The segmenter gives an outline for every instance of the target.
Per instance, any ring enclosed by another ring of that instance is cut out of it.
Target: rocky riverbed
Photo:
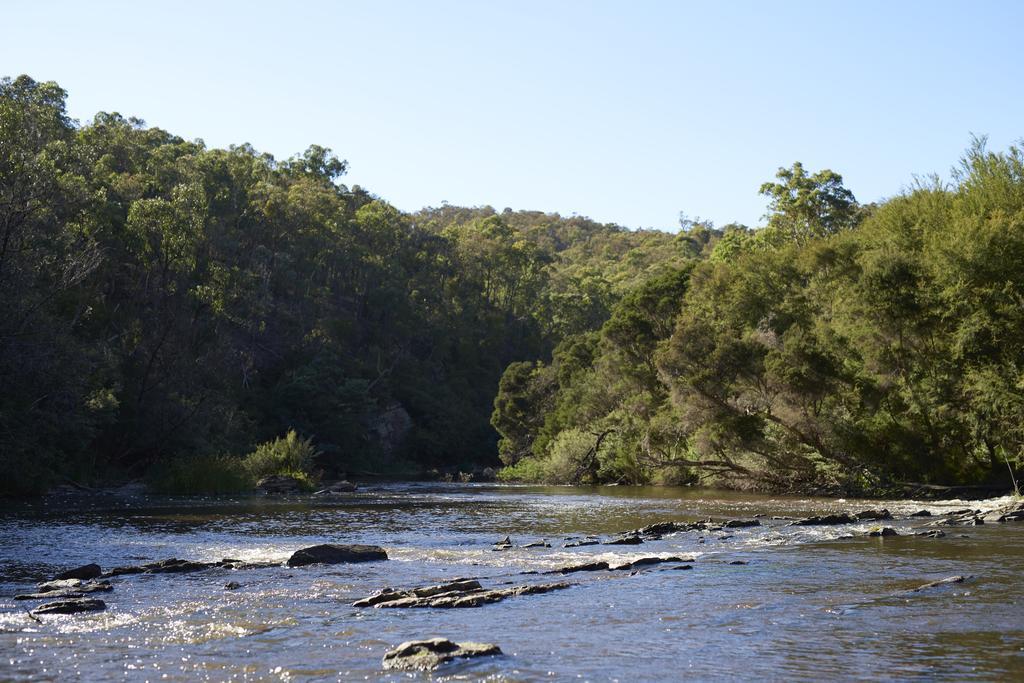
[[[1011,499],[980,501],[837,501],[775,498],[669,489],[542,489],[525,487],[391,485],[327,499],[185,501],[145,499],[78,510],[8,510],[3,519],[0,643],[15,654],[0,670],[5,679],[115,679],[135,670],[183,681],[215,664],[221,678],[280,677],[320,679],[387,676],[402,660],[385,654],[404,649],[425,656],[439,672],[531,679],[552,670],[557,675],[624,679],[639,671],[648,679],[665,679],[670,661],[685,662],[688,671],[708,675],[739,675],[725,655],[737,648],[762,657],[753,667],[795,678],[812,678],[816,663],[840,675],[854,672],[844,642],[857,633],[859,651],[881,659],[867,668],[958,680],[969,669],[999,676],[1022,671],[1021,570],[1024,506]],[[943,658],[904,656],[882,649],[881,633],[945,651]],[[440,656],[467,644],[500,647],[501,657]],[[809,663],[798,659],[798,635],[816,647]],[[973,616],[952,624],[940,616],[952,610]],[[625,637],[635,649],[620,651]]]

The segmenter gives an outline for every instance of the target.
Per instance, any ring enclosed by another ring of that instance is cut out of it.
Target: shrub
[[[257,480],[263,477],[274,475],[292,476],[311,486],[315,483],[315,478],[312,474],[315,458],[319,453],[312,444],[312,439],[301,439],[294,430],[289,430],[285,436],[259,445],[256,450],[246,456],[243,462],[246,470],[253,479]]]

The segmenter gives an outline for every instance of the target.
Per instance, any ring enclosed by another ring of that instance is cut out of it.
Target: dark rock
[[[908,592],[918,592],[940,586],[965,582],[966,576],[958,575],[927,583],[912,589]]]
[[[630,536],[623,536],[609,540],[604,542],[604,545],[633,545],[642,544],[644,541],[640,536],[632,535]]]
[[[928,517],[932,516],[932,513],[926,509],[922,509],[910,514],[911,517]]]
[[[592,539],[588,538],[583,540],[570,542],[563,545],[563,548],[583,547],[586,546],[599,545],[600,541],[597,539]]]
[[[235,590],[241,588],[241,584],[234,581],[226,583],[224,587],[227,590]]]
[[[147,564],[142,566],[146,573],[184,573],[204,570],[216,566],[216,563],[206,563],[172,558],[158,562]]]
[[[549,548],[552,546],[545,540],[540,540],[542,541],[537,541],[529,543],[523,546],[523,548]]]
[[[365,545],[322,544],[297,550],[286,562],[289,567],[303,566],[313,564],[358,563],[371,561],[388,560],[385,550],[377,546]]]
[[[898,533],[893,529],[889,527],[883,527],[870,530],[867,534],[867,536],[872,537],[887,537],[898,536]]]
[[[721,536],[717,537],[717,540],[721,541],[728,540],[734,537],[732,534],[728,534]]]
[[[75,579],[81,579],[85,580],[99,578],[103,573],[101,568],[98,564],[90,563],[58,574],[54,577],[56,580]]]
[[[761,524],[758,519],[746,520],[735,519],[726,521],[722,526],[726,528],[738,528],[760,526]]]
[[[888,520],[894,518],[888,509],[871,509],[858,512],[855,516],[859,520]]]
[[[645,557],[631,562],[613,567],[612,570],[635,570],[645,566],[649,566],[669,562],[683,562],[684,560],[679,557],[669,557],[665,558],[657,557]]]
[[[101,611],[106,609],[106,605],[102,600],[85,598],[78,598],[74,599],[68,599],[45,604],[33,610],[31,614],[35,615],[42,614],[71,614],[95,611]]]
[[[734,560],[727,563],[730,565],[747,565],[749,561],[741,560]]]
[[[270,475],[259,480],[256,485],[257,490],[270,495],[291,495],[300,494],[305,491],[305,483],[294,477],[286,475]]]
[[[814,516],[794,521],[789,524],[789,526],[804,526],[827,525],[833,525],[853,523],[859,520],[847,513],[837,513],[828,515],[818,516]]]
[[[352,603],[357,607],[394,608],[452,608],[479,607],[483,605],[498,602],[510,597],[545,593],[570,587],[570,583],[537,584],[517,586],[505,589],[484,589],[476,580],[459,580],[452,583],[400,591],[392,589],[384,589],[376,594]]]
[[[77,579],[67,579],[39,584],[35,593],[15,595],[14,600],[50,600],[58,598],[79,598],[89,593],[110,591],[114,588],[108,581],[92,582],[87,583]]]
[[[600,561],[562,567],[547,573],[554,573],[565,574],[579,572],[597,571],[608,570],[609,568],[609,563],[604,561]]]
[[[937,529],[931,530],[918,532],[914,534],[916,536],[932,538],[941,538],[946,536],[946,533],[944,531]]]
[[[320,490],[316,491],[313,495],[320,496],[326,496],[335,495],[353,492],[359,489],[357,485],[347,481],[338,481]]]
[[[693,569],[693,566],[688,564],[684,564],[686,565],[680,565],[669,568],[672,570],[689,570]]]
[[[502,655],[501,649],[496,645],[470,642],[456,643],[440,637],[427,640],[405,642],[384,655],[382,665],[385,670],[429,671],[455,659]]]

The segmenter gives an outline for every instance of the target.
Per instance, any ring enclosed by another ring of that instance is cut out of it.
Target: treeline
[[[23,77],[0,80],[0,451],[4,493],[31,493],[65,480],[93,482],[140,476],[158,477],[168,490],[217,491],[250,485],[253,477],[288,471],[303,477],[467,471],[505,462],[504,478],[559,482],[704,483],[869,493],[901,481],[965,483],[1008,479],[1024,445],[1024,156],[1016,149],[992,155],[979,143],[969,151],[953,185],[923,184],[879,205],[860,206],[832,171],[809,174],[798,163],[761,188],[772,204],[767,225],[756,230],[684,219],[680,233],[641,231],[546,213],[442,206],[407,215],[362,188],[342,184],[347,164],[320,146],[282,162],[247,145],[215,150],[121,115],[101,113],[84,126],[67,118],[62,88]]]
[[[609,320],[599,329],[563,339],[550,360],[512,364],[502,378],[493,421],[502,436],[500,447],[507,477],[556,482],[709,482],[774,489],[868,494],[886,491],[906,482],[1012,484],[1011,472],[1021,466],[1024,447],[1024,153],[1016,147],[1003,154],[987,152],[981,139],[971,147],[948,185],[933,178],[878,205],[859,206],[832,171],[810,175],[797,163],[760,188],[771,202],[767,225],[756,231],[732,225],[715,241],[708,257],[643,282],[613,307]],[[686,233],[703,240],[704,229],[698,226]]]
[[[231,477],[224,467],[293,430],[317,449],[311,467],[332,476],[471,468],[498,464],[490,415],[499,377],[511,361],[547,357],[559,338],[601,325],[614,301],[636,276],[677,259],[673,235],[634,232],[581,218],[446,207],[406,215],[361,188],[342,185],[346,164],[318,145],[282,162],[247,145],[216,150],[117,114],[100,113],[85,126],[68,119],[61,87],[23,77],[0,81],[0,450],[4,493],[34,492],[66,479],[87,482],[169,471],[180,482],[182,466]]]

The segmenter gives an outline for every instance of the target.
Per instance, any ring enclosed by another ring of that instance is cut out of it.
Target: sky
[[[283,160],[315,143],[331,148],[351,165],[345,184],[362,186],[403,210],[450,204],[558,212],[636,228],[677,229],[679,213],[723,223],[761,223],[766,203],[757,188],[780,168],[800,160],[809,170],[832,168],[863,203],[893,196],[925,174],[947,176],[975,134],[988,136],[990,149],[1000,150],[1024,138],[1024,1],[745,2],[447,1],[139,2],[4,0],[0,74],[56,81],[69,92],[68,112],[85,124],[97,111],[116,111],[216,148],[246,142]]]

